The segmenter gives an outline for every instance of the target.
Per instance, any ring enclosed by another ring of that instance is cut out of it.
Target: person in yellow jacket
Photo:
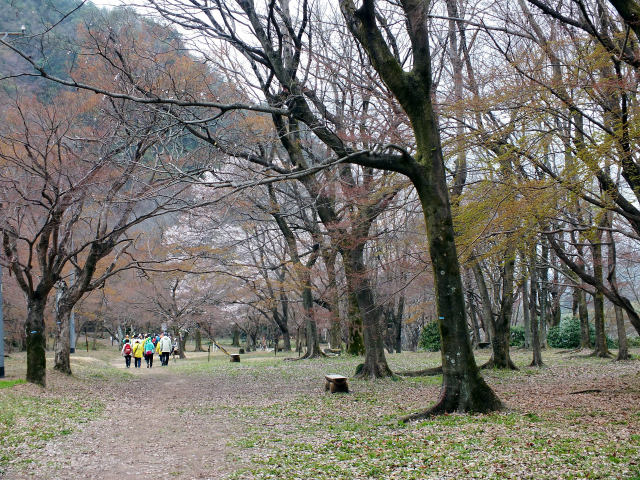
[[[144,350],[143,345],[141,339],[136,338],[133,344],[132,351],[134,359],[134,368],[141,368],[141,362],[143,355]]]

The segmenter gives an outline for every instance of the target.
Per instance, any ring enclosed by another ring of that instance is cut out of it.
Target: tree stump
[[[240,354],[230,354],[230,362],[240,362]]]
[[[238,353],[241,354],[245,354],[245,350],[244,348],[240,348]]]
[[[324,376],[326,380],[325,387],[325,391],[330,391],[331,393],[335,393],[339,392],[348,393],[349,391],[347,382],[347,378],[341,375],[333,374],[328,374]]]

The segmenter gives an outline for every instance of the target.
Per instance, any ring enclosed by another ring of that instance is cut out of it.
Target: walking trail
[[[21,473],[8,471],[6,479],[108,479],[139,478],[166,479],[218,479],[233,470],[226,455],[231,427],[229,418],[209,413],[205,422],[202,416],[190,412],[207,397],[208,386],[199,381],[198,376],[180,375],[158,363],[151,369],[145,368],[144,361],[141,369],[129,369],[136,378],[116,384],[120,391],[105,395],[105,410],[99,418],[84,425],[73,433],[49,442],[39,456],[40,460]],[[120,359],[115,367],[124,368]]]

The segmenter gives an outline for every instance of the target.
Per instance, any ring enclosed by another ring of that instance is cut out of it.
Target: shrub
[[[567,349],[578,348],[580,345],[581,330],[580,329],[580,319],[571,317],[569,318],[562,319],[558,325],[549,329],[547,336],[547,342],[550,347]]]
[[[525,342],[525,335],[523,326],[516,325],[511,327],[510,332],[510,346],[515,347],[520,347],[524,346]]]
[[[631,347],[640,347],[640,336],[630,336],[632,337],[628,337],[628,346]]]
[[[580,329],[580,321],[578,318],[570,317],[562,319],[558,325],[549,329],[547,336],[547,342],[550,347],[567,349],[578,348],[580,345],[581,330]],[[594,326],[590,323],[589,328],[590,341],[592,345],[595,343],[595,331]],[[606,340],[608,348],[617,348],[617,341],[607,336]]]
[[[419,344],[420,348],[433,352],[441,350],[441,342],[439,330],[437,322],[430,322],[424,326],[420,337]]]

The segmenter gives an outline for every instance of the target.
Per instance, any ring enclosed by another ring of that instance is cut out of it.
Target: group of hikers
[[[123,341],[123,345],[121,353],[125,358],[126,368],[130,368],[131,363],[132,356],[134,360],[134,368],[141,368],[142,357],[146,362],[147,368],[152,368],[154,354],[156,353],[160,356],[161,366],[167,366],[169,362],[169,357],[174,349],[171,339],[165,332],[160,334],[149,334],[145,336],[140,334],[130,339],[128,334]]]

